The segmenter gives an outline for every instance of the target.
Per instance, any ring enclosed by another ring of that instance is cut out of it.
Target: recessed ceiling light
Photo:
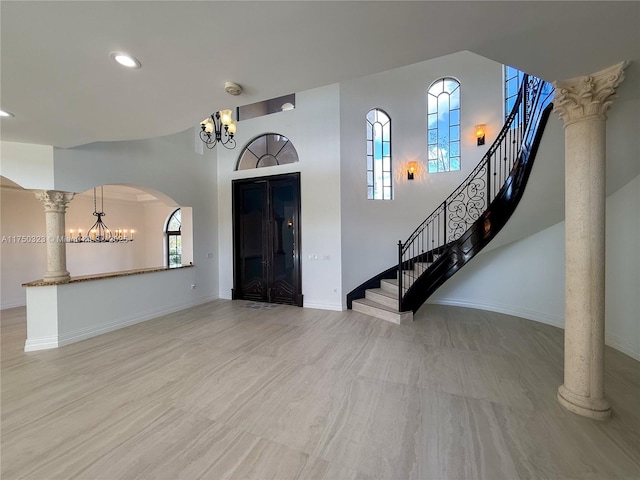
[[[7,111],[1,110],[0,111],[0,117],[14,117],[14,114],[11,113]]]
[[[139,60],[132,56],[122,52],[112,52],[110,55],[111,58],[119,64],[123,66],[128,68],[135,69],[141,68],[141,64]]]

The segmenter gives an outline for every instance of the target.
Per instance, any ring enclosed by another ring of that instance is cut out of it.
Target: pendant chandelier
[[[213,149],[218,143],[222,144],[225,148],[230,149],[235,148],[236,144],[234,137],[236,130],[236,122],[232,117],[232,110],[222,110],[212,115],[201,122],[201,127],[200,138],[209,149]]]
[[[71,229],[70,234],[71,242],[78,243],[82,242],[87,243],[125,243],[134,241],[134,230],[126,231],[128,230],[117,229],[112,232],[103,221],[102,217],[107,216],[104,212],[104,207],[103,186],[101,186],[101,211],[97,210],[97,197],[95,186],[93,192],[94,210],[93,215],[97,217],[96,221],[88,231],[85,237],[82,236],[82,230],[78,229],[78,233],[76,237]]]
[[[236,122],[232,117],[232,111],[227,109],[216,112],[201,122],[201,127],[200,138],[209,149],[212,149],[219,143],[228,149],[232,149],[236,147],[236,142],[234,138],[236,131]],[[241,94],[243,90],[241,85],[231,81],[225,82],[224,91],[233,96],[237,96]]]

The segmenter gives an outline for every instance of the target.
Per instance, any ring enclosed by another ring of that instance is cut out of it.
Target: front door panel
[[[296,233],[295,226],[298,222],[297,215],[298,208],[297,201],[297,185],[288,180],[270,182],[270,232],[272,247],[270,251],[269,267],[270,279],[270,289],[271,301],[278,303],[295,303],[295,296],[297,292],[297,270]]]
[[[239,289],[245,299],[261,301],[267,301],[267,277],[265,255],[267,251],[264,220],[267,213],[266,204],[266,183],[243,184],[239,190],[239,209],[237,221],[239,222],[239,248],[237,252],[238,257],[237,261],[240,272],[240,282]]]
[[[302,305],[300,266],[300,197],[299,173],[254,179],[233,181],[234,237],[234,281],[233,298],[289,304]]]

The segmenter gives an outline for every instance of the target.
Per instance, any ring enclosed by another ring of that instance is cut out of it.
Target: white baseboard
[[[19,301],[7,302],[0,305],[0,310],[3,310],[13,308],[22,307],[26,306],[26,299],[24,299]]]
[[[67,345],[113,331],[129,326],[199,305],[218,299],[216,295],[210,295],[197,298],[190,301],[161,309],[145,312],[126,319],[121,319],[115,322],[107,324],[92,326],[78,330],[62,334],[57,337],[51,337],[28,339],[25,343],[25,351],[31,351],[55,348]]]
[[[330,304],[318,302],[309,302],[305,300],[304,303],[304,308],[312,308],[324,310],[339,311],[344,311],[342,304]]]
[[[534,321],[564,329],[564,317],[539,311],[498,304],[490,304],[478,302],[471,302],[449,298],[441,298],[443,299],[430,300],[426,303],[433,304],[456,306],[491,311],[510,315]],[[640,346],[635,345],[620,337],[607,333],[605,336],[605,344],[633,358],[640,362]]]
[[[615,349],[627,355],[640,362],[640,349],[638,345],[634,345],[626,340],[618,336],[611,334],[605,334],[605,343]]]
[[[34,339],[27,339],[25,343],[24,351],[27,352],[50,349],[59,347],[59,341],[57,336],[52,336],[50,337],[45,337]]]
[[[457,299],[446,298],[430,300],[426,303],[472,308],[506,314],[558,327],[564,329],[564,317],[544,312],[535,311],[529,309],[500,304],[493,304],[478,302],[471,302]]]

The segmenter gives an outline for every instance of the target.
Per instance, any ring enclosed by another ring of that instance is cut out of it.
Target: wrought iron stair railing
[[[496,139],[480,162],[463,183],[419,225],[406,241],[398,244],[398,270],[399,311],[416,311],[435,290],[482,249],[502,228],[515,209],[523,193],[544,126],[550,112],[553,87],[539,78],[525,75],[514,105]]]
[[[398,264],[370,279],[349,293],[347,301],[349,309],[353,299],[361,297],[365,290],[379,285],[380,280],[395,275],[398,281],[398,308],[400,312],[411,310],[415,312],[433,292],[490,242],[504,226],[514,211],[524,191],[544,128],[552,107],[553,86],[536,77],[525,75],[514,105],[497,137],[483,158],[462,184],[419,225],[406,241],[398,243]]]

